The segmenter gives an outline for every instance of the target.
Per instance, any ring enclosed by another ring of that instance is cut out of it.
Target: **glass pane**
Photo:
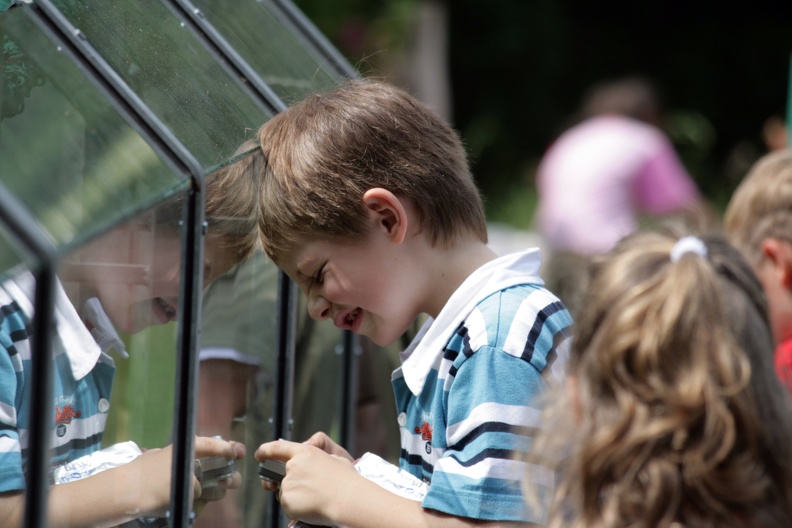
[[[197,434],[207,436],[217,435],[244,443],[250,456],[236,464],[243,477],[242,489],[230,491],[221,502],[207,504],[195,521],[195,528],[222,526],[243,526],[259,527],[268,522],[267,509],[270,503],[270,494],[261,489],[257,462],[252,455],[261,443],[274,439],[274,391],[277,371],[279,269],[258,249],[251,257],[232,267],[207,286],[203,293],[199,359],[199,385],[197,407]],[[315,431],[322,430],[333,433],[338,421],[341,356],[336,348],[342,335],[329,320],[319,324],[309,319],[303,300],[299,312],[294,403],[295,426],[292,437],[304,440]],[[256,243],[255,209],[235,201],[255,200],[259,173],[263,166],[263,157],[253,142],[240,145],[232,164],[206,177],[207,198],[208,244],[226,234],[226,241],[247,248]],[[218,189],[233,187],[233,192],[217,193]],[[244,211],[250,211],[249,216],[233,216]],[[222,198],[224,205],[220,206],[214,198]],[[231,253],[245,254],[246,248]]]
[[[91,494],[106,507],[123,491],[127,497],[144,496],[159,481],[169,482],[170,462],[166,452],[151,451],[146,457],[156,460],[149,473],[110,469],[115,465],[125,465],[141,454],[140,449],[162,447],[168,443],[172,420],[175,329],[180,281],[181,248],[176,205],[169,202],[164,209],[151,211],[114,228],[64,256],[60,267],[56,298],[55,321],[56,334],[52,344],[53,371],[51,439],[51,481],[57,486],[68,486],[79,498],[83,478],[102,479],[99,489],[112,490],[110,495]],[[0,422],[4,442],[0,443],[1,491],[24,490],[29,425],[34,419],[28,406],[36,387],[31,385],[31,358],[28,332],[34,312],[33,296],[36,285],[30,272],[21,272],[0,284],[0,303],[3,315],[0,335],[5,361],[0,362],[2,412]],[[92,509],[78,504],[80,515],[87,517],[85,525],[118,524],[131,519],[129,504],[119,501],[117,510]],[[97,451],[112,445],[115,452],[98,459]],[[50,509],[53,516],[70,514],[57,507]],[[155,517],[165,510],[141,510]],[[94,513],[102,518],[89,519]],[[2,500],[13,500],[5,494]],[[141,507],[149,501],[140,500]]]
[[[310,93],[327,89],[338,83],[341,77],[335,69],[320,56],[282,14],[270,0],[242,0],[235,2],[231,10],[227,4],[211,0],[194,0],[193,4],[205,14],[207,19],[242,57],[287,104],[292,104]]]
[[[56,4],[74,26],[86,36],[88,41],[105,59],[142,100],[188,149],[208,172],[228,159],[237,146],[252,135],[272,115],[254,101],[244,87],[242,80],[232,75],[210,55],[205,46],[188,28],[188,24],[179,18],[159,0],[146,0],[131,2],[123,0],[86,1],[72,0],[55,0]]]
[[[276,372],[278,268],[260,252],[212,283],[205,291],[202,309],[199,398],[197,433],[206,436],[219,435],[245,443],[248,455],[252,455],[261,443],[275,439],[273,429],[273,392]],[[294,404],[295,423],[292,438],[303,441],[316,431],[336,432],[339,405],[339,380],[341,375],[340,332],[328,321],[318,323],[307,317],[307,312],[302,304],[298,328]],[[228,493],[223,500],[207,505],[195,522],[194,527],[237,526],[232,520],[239,519],[245,527],[261,527],[268,521],[269,494],[261,489],[257,461],[250,456],[237,465],[243,477],[243,487]]]
[[[181,280],[189,280],[181,271],[182,255],[180,224],[185,193],[179,193],[152,209],[109,231],[64,257],[59,275],[67,294],[81,317],[91,329],[92,336],[103,348],[107,348],[115,366],[112,394],[97,404],[107,425],[104,435],[99,437],[103,449],[117,449],[131,441],[144,452],[167,446],[172,438],[177,351],[177,339],[181,284]],[[229,269],[233,260],[228,250],[236,238],[234,234],[218,233],[206,237],[204,263],[206,285]],[[120,489],[132,491],[138,485],[146,491],[153,491],[152,482],[170,482],[171,461],[168,456],[142,474],[139,482],[131,481],[124,473],[104,476]],[[55,464],[66,462],[98,446],[90,443],[85,447],[64,453],[60,449]],[[147,518],[163,516],[164,509],[140,512]],[[75,412],[89,414],[73,404]],[[209,231],[218,224],[210,220]],[[151,456],[159,456],[156,451],[150,451]]]
[[[145,206],[151,205],[155,197],[170,193],[181,181],[157,156],[148,144],[133,130],[66,56],[38,30],[25,14],[26,8],[18,8],[0,14],[0,33],[4,45],[0,104],[0,175],[10,191],[31,210],[55,244],[73,247],[90,234],[100,232]],[[3,252],[0,262],[8,258]]]
[[[36,260],[34,256],[30,254],[28,250],[20,245],[16,239],[0,221],[0,282],[13,274],[20,269],[30,269],[35,266]]]

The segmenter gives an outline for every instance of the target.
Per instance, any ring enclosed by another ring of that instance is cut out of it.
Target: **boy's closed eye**
[[[317,270],[313,275],[312,279],[314,285],[320,286],[323,284],[325,263],[322,263]]]

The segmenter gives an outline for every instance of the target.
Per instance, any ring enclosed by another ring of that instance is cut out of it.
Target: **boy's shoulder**
[[[471,313],[466,317],[461,326],[467,346],[473,353],[484,347],[501,351],[510,355],[525,359],[541,370],[545,367],[547,358],[561,342],[570,336],[573,322],[570,314],[559,298],[545,288],[537,284],[520,284],[496,291],[480,301]]]

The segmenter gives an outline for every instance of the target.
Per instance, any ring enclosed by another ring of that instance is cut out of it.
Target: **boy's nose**
[[[328,318],[331,314],[331,303],[319,295],[309,296],[308,303],[308,308],[309,314],[314,320],[320,321]]]

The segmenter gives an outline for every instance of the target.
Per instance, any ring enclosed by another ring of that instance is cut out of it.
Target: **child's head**
[[[179,192],[154,208],[92,240],[72,253],[61,265],[61,277],[74,304],[81,309],[87,299],[97,297],[116,328],[124,333],[136,333],[152,325],[168,323],[178,318],[182,257],[181,226],[185,203],[185,192]],[[255,226],[256,176],[262,165],[260,151],[255,142],[245,145],[254,153],[205,178],[205,206],[207,233],[204,246],[203,277],[205,286],[234,265],[250,256],[258,243]]]
[[[452,244],[458,236],[472,234],[486,243],[486,228],[481,199],[468,167],[465,151],[456,132],[431,110],[402,90],[381,82],[352,79],[329,92],[312,95],[268,121],[258,132],[266,165],[261,188],[261,214],[259,223],[264,249],[275,262],[302,237],[313,238],[362,239],[366,234],[363,194],[371,188],[382,188],[411,203],[415,210],[422,230],[433,244]]]
[[[731,240],[744,254],[754,268],[767,294],[775,339],[780,342],[792,338],[792,150],[786,149],[767,154],[757,162],[735,191],[724,214],[724,228]]]
[[[558,445],[560,431],[577,430],[563,467],[558,507],[572,512],[575,522],[565,526],[668,526],[674,521],[686,526],[756,526],[759,519],[769,519],[786,526],[792,513],[790,472],[792,433],[788,396],[772,369],[773,344],[763,292],[749,265],[723,237],[683,238],[656,233],[643,233],[628,237],[592,266],[591,282],[581,304],[569,367],[568,400],[549,411],[548,429],[536,440],[536,453],[548,455]]]

